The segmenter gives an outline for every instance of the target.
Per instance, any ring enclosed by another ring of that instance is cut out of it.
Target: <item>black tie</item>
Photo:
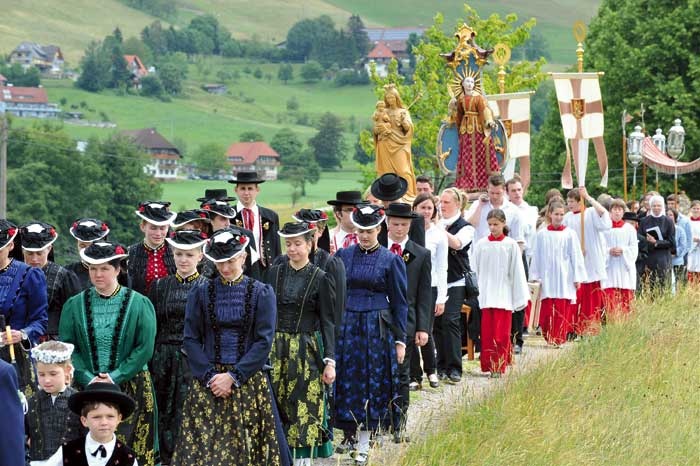
[[[104,446],[102,445],[101,445],[92,453],[90,454],[94,457],[97,457],[98,453],[100,453],[100,455],[103,459],[104,458],[107,456],[107,452]]]

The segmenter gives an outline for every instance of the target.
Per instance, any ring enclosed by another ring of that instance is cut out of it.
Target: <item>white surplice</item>
[[[575,283],[581,283],[586,282],[586,270],[578,238],[571,228],[565,228],[561,231],[552,231],[545,227],[536,234],[533,251],[533,258],[529,268],[530,280],[541,282],[540,299],[550,298],[567,299],[574,303],[576,302],[576,290]]]
[[[700,239],[700,220],[691,220],[690,221],[692,237],[690,243],[690,249],[687,256],[687,270],[690,272],[700,272],[700,243],[696,242],[695,239]]]
[[[605,245],[605,240],[604,233],[612,228],[612,222],[608,212],[606,211],[601,215],[598,214],[594,207],[590,207],[585,210],[585,221],[584,228],[585,238],[584,243],[585,249],[584,256],[587,279],[583,282],[590,283],[605,279],[606,275],[606,261],[607,249]],[[572,230],[576,234],[580,244],[581,225],[580,220],[580,213],[567,212],[564,217],[563,224]]]
[[[611,229],[605,232],[605,237],[607,250],[606,261],[606,278],[601,280],[601,286],[603,289],[610,288],[636,290],[637,274],[635,262],[638,254],[638,246],[636,229],[628,223],[624,223],[621,227]],[[621,256],[612,256],[609,250],[613,248],[620,248],[624,251]]]
[[[520,310],[525,308],[530,298],[529,288],[525,274],[520,247],[515,240],[507,236],[501,240],[491,240],[487,237],[483,238],[476,244],[473,255],[473,265],[478,278],[479,295],[478,299],[480,308],[504,309],[510,311]]]

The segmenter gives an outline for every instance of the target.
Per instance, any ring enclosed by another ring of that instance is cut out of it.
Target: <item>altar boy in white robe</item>
[[[604,294],[604,306],[607,318],[623,313],[629,313],[637,282],[637,272],[635,263],[638,255],[637,233],[634,227],[623,220],[626,205],[622,200],[616,199],[611,202],[610,213],[613,228],[605,232],[605,236],[607,252],[606,259],[606,277],[600,281]]]

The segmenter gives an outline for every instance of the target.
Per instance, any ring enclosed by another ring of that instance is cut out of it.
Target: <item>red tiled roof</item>
[[[395,58],[395,56],[392,51],[385,43],[381,42],[377,42],[374,48],[368,53],[368,58],[374,59]]]
[[[124,55],[124,58],[127,63],[127,64],[131,69],[132,63],[136,63],[136,65],[139,71],[139,73],[144,74],[144,75],[148,73],[147,69],[146,69],[141,60],[137,55]]]
[[[3,83],[7,81],[7,80],[1,73],[0,75],[0,83]]]
[[[279,154],[264,141],[258,141],[256,142],[240,142],[231,144],[226,153],[226,157],[233,165],[251,165],[255,163],[260,156],[265,156],[279,158]],[[240,158],[240,160],[233,161],[232,158]]]
[[[7,102],[16,102],[29,103],[48,104],[48,99],[45,88],[25,87],[17,87],[12,86],[8,87],[0,87],[0,100]]]

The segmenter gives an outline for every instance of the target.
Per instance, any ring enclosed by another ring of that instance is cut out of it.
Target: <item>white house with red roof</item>
[[[264,141],[257,141],[255,142],[239,142],[231,144],[227,150],[226,155],[227,162],[230,164],[234,172],[243,171],[256,171],[263,179],[270,180],[276,180],[280,163],[280,155]]]
[[[5,112],[13,115],[19,117],[46,118],[57,117],[61,111],[58,105],[49,103],[45,88],[35,87],[26,87],[0,86],[0,102],[4,103]]]
[[[131,74],[132,79],[137,83],[144,77],[148,75],[149,73],[148,69],[145,66],[140,58],[136,55],[123,55],[127,65],[127,68]]]
[[[409,63],[409,52],[407,43],[412,33],[421,37],[427,28],[421,27],[402,27],[398,28],[364,28],[371,42],[374,46],[368,54],[366,58],[365,67],[369,73],[370,63],[375,63],[378,76],[385,77],[387,73],[387,67],[392,58],[400,62],[406,67]]]

